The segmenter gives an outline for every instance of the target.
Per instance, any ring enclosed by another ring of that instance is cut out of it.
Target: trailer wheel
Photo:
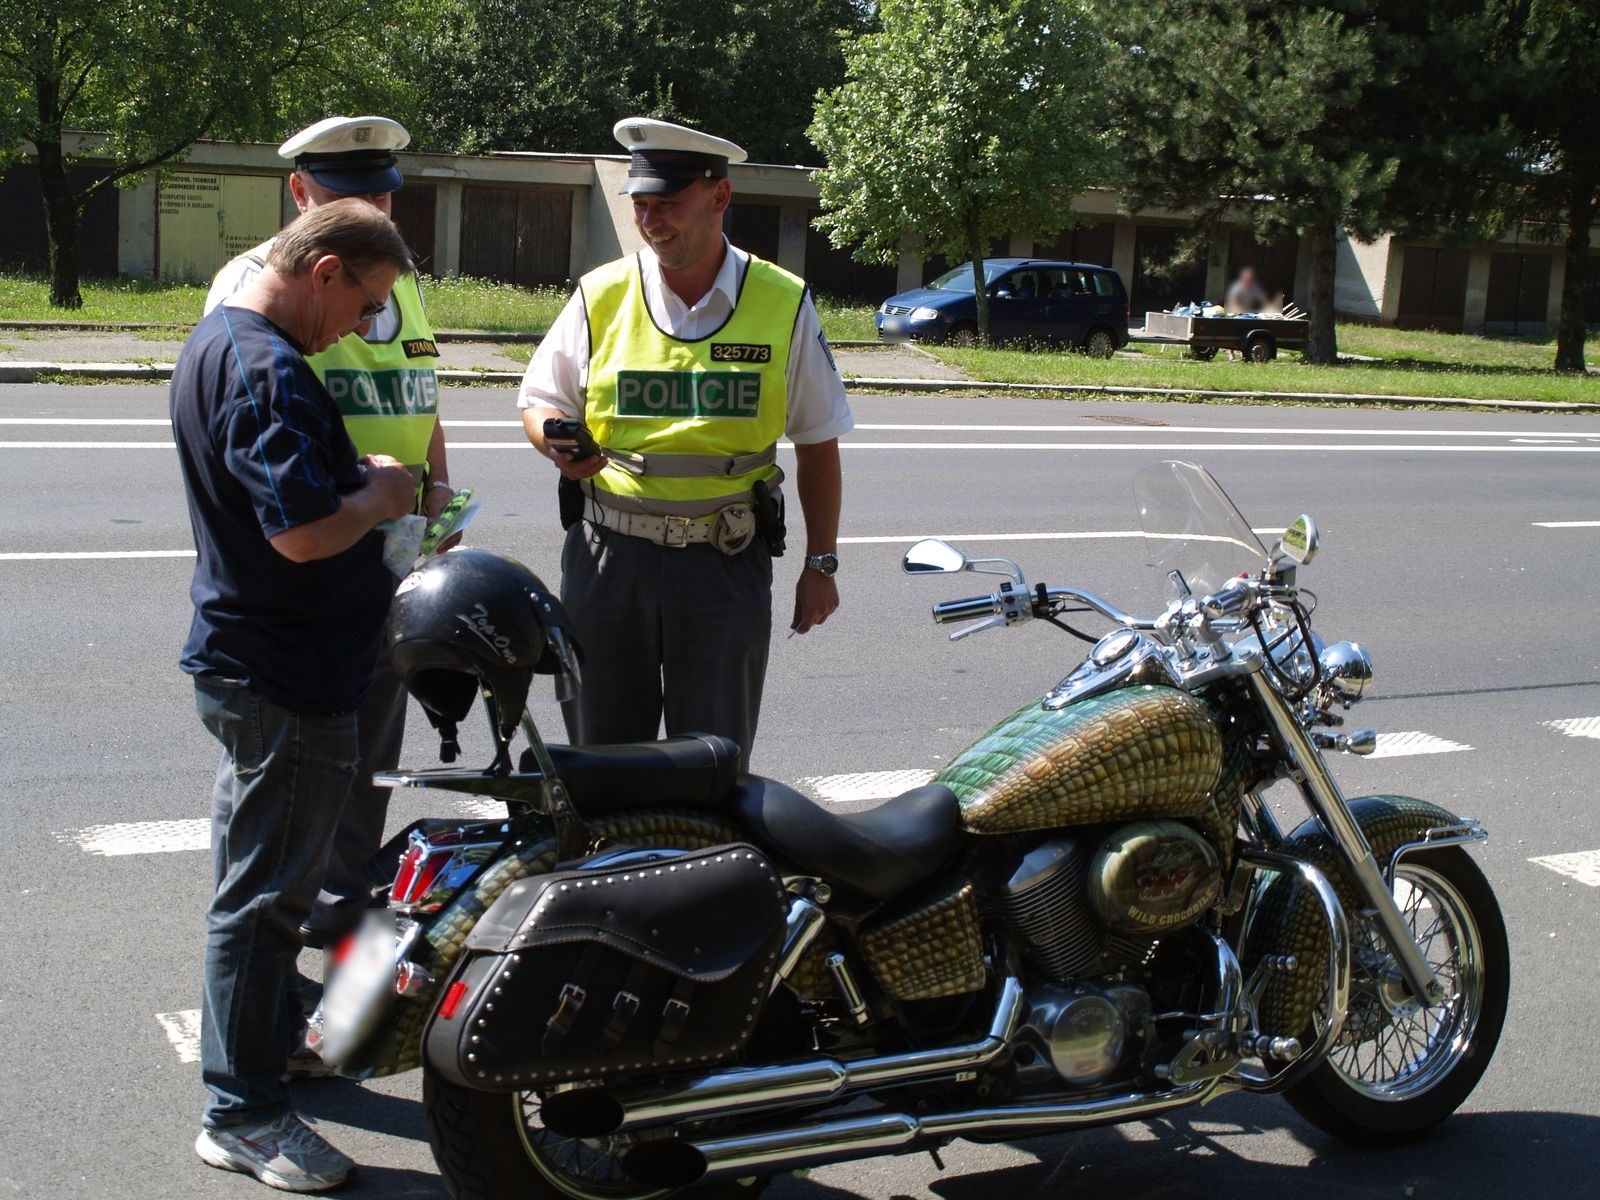
[[[1246,342],[1244,353],[1246,360],[1252,362],[1267,362],[1275,359],[1277,352],[1277,345],[1275,339],[1269,334],[1259,331],[1249,336]]]
[[[1212,361],[1216,356],[1219,349],[1215,346],[1192,346],[1188,352],[1188,356],[1193,359],[1204,362]]]

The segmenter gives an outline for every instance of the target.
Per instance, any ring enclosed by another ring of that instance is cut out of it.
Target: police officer
[[[307,360],[337,405],[359,454],[392,456],[410,469],[417,489],[418,511],[433,520],[452,498],[445,443],[437,413],[436,344],[424,307],[417,273],[404,275],[365,332],[352,332]],[[384,656],[359,714],[361,755],[356,782],[341,819],[318,904],[304,930],[311,944],[320,944],[356,915],[369,896],[365,865],[381,845],[390,790],[371,786],[373,773],[394,769],[400,758],[407,696]],[[294,163],[288,182],[293,199],[302,213],[339,199],[357,197],[390,216],[392,194],[404,184],[393,153],[410,143],[409,132],[397,122],[381,116],[334,116],[303,129],[280,146],[279,156]],[[231,260],[218,273],[206,300],[206,313],[259,276],[275,238]],[[227,819],[214,803],[213,822]]]
[[[722,224],[732,196],[727,167],[747,157],[737,144],[677,125],[645,118],[625,118],[613,131],[631,157],[626,186],[643,249],[588,273],[531,360],[518,397],[528,438],[560,471],[570,495],[561,593],[584,650],[584,686],[565,714],[571,739],[592,744],[655,739],[664,719],[667,735],[702,731],[733,737],[747,760],[757,725],[771,630],[772,557],[782,551],[782,473],[776,461],[778,440],[786,435],[796,447],[795,491],[805,523],[805,557],[796,582],[791,628],[802,634],[825,621],[838,606],[836,539],[842,495],[837,438],[854,426],[842,383],[803,280],[726,242]],[[580,420],[602,452],[587,454],[569,440],[546,438],[547,419]]]

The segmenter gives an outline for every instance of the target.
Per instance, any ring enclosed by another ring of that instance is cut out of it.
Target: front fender
[[[1248,975],[1266,955],[1294,955],[1300,967],[1292,973],[1268,972],[1259,1004],[1260,1031],[1277,1036],[1303,1037],[1311,1027],[1313,1013],[1321,1010],[1326,984],[1322,967],[1328,960],[1329,932],[1318,900],[1300,880],[1272,873],[1258,883],[1241,959]],[[1366,838],[1381,869],[1386,867],[1395,850],[1433,827],[1458,824],[1459,818],[1440,806],[1410,797],[1376,794],[1348,801],[1350,812]],[[1278,850],[1313,866],[1326,876],[1349,914],[1357,913],[1365,905],[1336,844],[1317,821],[1311,818],[1294,830]]]

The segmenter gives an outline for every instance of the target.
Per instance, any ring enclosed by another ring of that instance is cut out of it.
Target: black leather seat
[[[844,813],[833,811],[786,785],[754,775],[740,778],[732,800],[738,818],[757,843],[780,852],[794,864],[874,900],[886,900],[930,876],[954,850],[962,827],[956,795],[943,785],[929,785],[909,791],[870,810]]]
[[[712,735],[686,735],[655,742],[594,746],[548,745],[551,760],[580,814],[594,818],[657,804],[721,809],[730,803],[739,770],[740,751],[733,739]],[[531,750],[524,750],[519,767],[527,773],[538,769]]]

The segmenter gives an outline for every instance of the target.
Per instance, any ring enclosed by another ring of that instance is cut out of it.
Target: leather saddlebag
[[[503,892],[468,935],[463,953],[422,1036],[425,1059],[448,1080],[478,1090],[518,1090],[720,1062],[736,1056],[747,1041],[771,986],[786,925],[787,903],[783,881],[759,850],[738,843],[690,853],[665,852],[649,862],[630,855],[624,865],[583,867],[520,881]]]

